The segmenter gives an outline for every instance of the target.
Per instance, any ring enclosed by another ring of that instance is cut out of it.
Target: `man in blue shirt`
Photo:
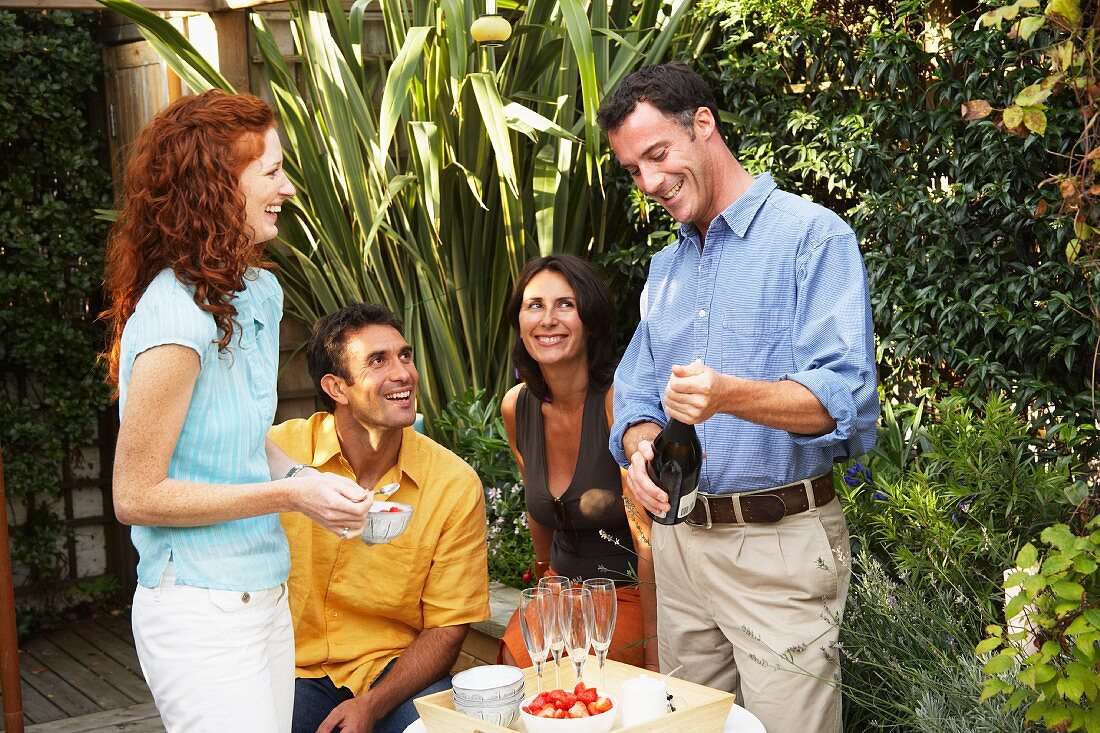
[[[717,106],[703,79],[681,62],[639,69],[628,77],[600,108],[599,119],[617,158],[639,187],[681,223],[676,242],[654,255],[641,301],[641,320],[615,375],[615,416],[609,449],[627,470],[630,486],[649,512],[668,511],[667,497],[646,475],[652,441],[670,417],[695,426],[705,453],[698,501],[686,524],[653,526],[660,662],[665,672],[683,664],[683,677],[731,692],[774,733],[841,731],[838,630],[850,578],[848,531],[833,489],[832,463],[864,454],[874,443],[878,410],[874,346],[866,274],[853,232],[837,215],[800,197],[778,190],[768,174],[753,177],[741,166],[720,135]]]

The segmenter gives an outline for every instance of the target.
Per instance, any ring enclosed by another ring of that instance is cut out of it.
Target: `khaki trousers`
[[[679,677],[737,694],[737,702],[759,718],[769,733],[838,733],[842,732],[839,653],[836,645],[850,578],[850,555],[848,533],[840,503],[836,498],[827,505],[787,517],[776,524],[715,524],[710,530],[687,525],[653,525],[653,552],[658,598],[658,638],[661,670],[666,673],[683,664]]]

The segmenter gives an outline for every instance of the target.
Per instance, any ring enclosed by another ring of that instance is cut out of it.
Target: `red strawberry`
[[[589,717],[590,714],[584,704],[578,700],[568,711],[570,717],[573,718]]]

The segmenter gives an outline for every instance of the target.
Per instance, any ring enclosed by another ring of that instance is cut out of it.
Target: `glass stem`
[[[534,663],[537,679],[537,693],[542,693],[542,685],[543,661],[534,661]]]

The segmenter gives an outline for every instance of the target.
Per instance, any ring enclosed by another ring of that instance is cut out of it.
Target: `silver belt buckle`
[[[700,523],[694,522],[689,516],[686,521],[686,523],[694,527],[698,527],[706,529],[712,528],[712,517],[708,497],[700,491],[697,496],[696,502],[702,502],[705,510],[706,521],[705,525]]]

